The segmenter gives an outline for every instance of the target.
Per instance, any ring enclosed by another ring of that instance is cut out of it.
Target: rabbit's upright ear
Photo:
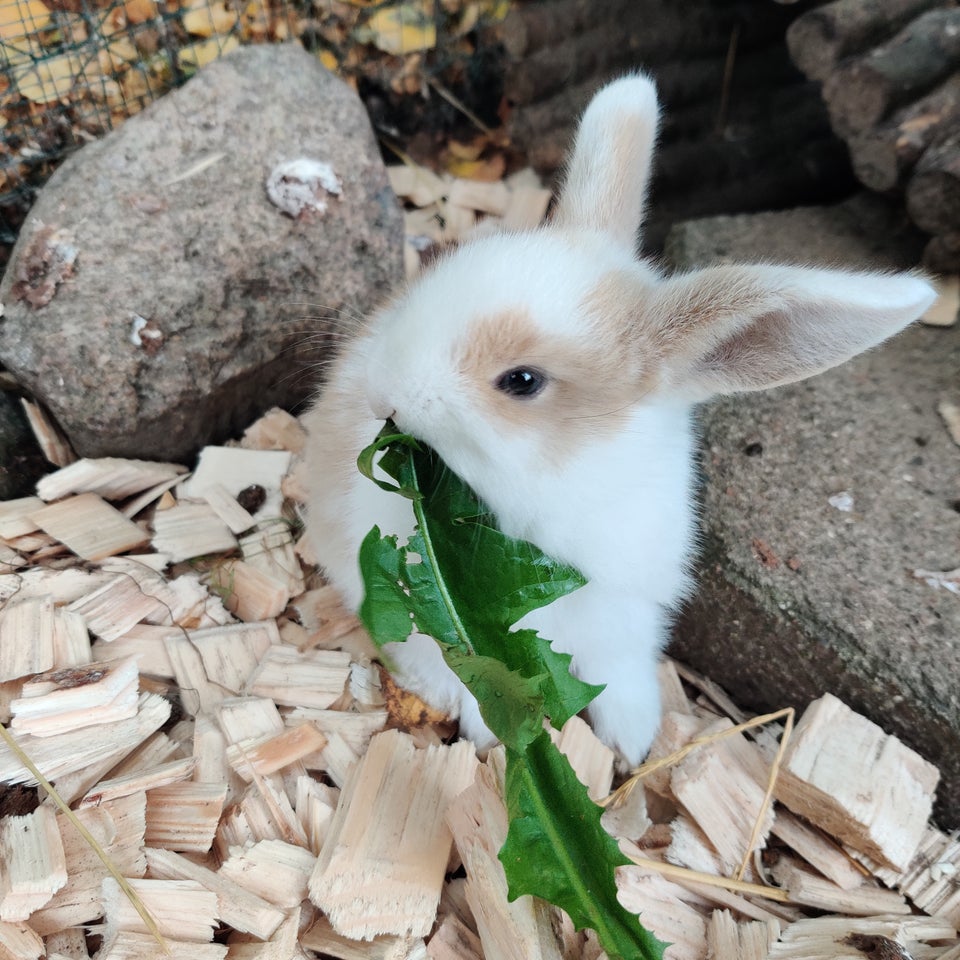
[[[634,74],[613,82],[599,91],[590,103],[581,121],[554,217],[554,224],[562,228],[594,230],[605,232],[622,245],[634,249],[643,215],[653,150],[657,134],[659,111],[654,83],[646,75]]]
[[[665,385],[696,401],[715,394],[757,390],[810,377],[842,362],[888,338],[921,315],[936,297],[933,288],[923,277],[910,274],[851,273],[833,270],[784,266],[748,265],[713,267],[664,280],[643,305],[642,325],[654,343],[664,374]]]

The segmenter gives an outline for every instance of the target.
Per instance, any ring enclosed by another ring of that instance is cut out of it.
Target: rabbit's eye
[[[532,368],[519,367],[510,370],[501,375],[494,383],[497,389],[511,396],[521,398],[530,398],[541,392],[547,384],[548,378],[543,372]]]

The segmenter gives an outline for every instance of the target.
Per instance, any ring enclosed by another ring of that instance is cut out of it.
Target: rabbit
[[[307,531],[323,570],[352,609],[364,598],[357,558],[360,542],[373,526],[403,536],[413,531],[410,503],[361,477],[354,461],[387,419],[432,447],[492,511],[501,530],[580,570],[587,585],[524,617],[519,626],[536,628],[558,651],[572,654],[572,672],[587,682],[606,685],[586,711],[595,732],[630,767],[643,760],[660,722],[657,663],[673,614],[693,588],[691,565],[696,543],[694,408],[715,395],[768,388],[815,375],[890,337],[923,313],[935,295],[923,277],[770,265],[722,265],[669,276],[635,254],[660,114],[655,85],[638,72],[613,81],[596,94],[583,115],[552,219],[536,230],[481,236],[448,253],[368,322],[335,359],[318,400],[306,415]],[[461,733],[485,748],[493,743],[475,701],[444,664],[434,640],[417,635],[386,650],[399,681],[435,708],[459,717]]]

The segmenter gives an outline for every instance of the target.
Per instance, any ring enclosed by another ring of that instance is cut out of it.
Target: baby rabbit
[[[691,590],[690,562],[695,540],[693,407],[716,394],[763,389],[812,376],[888,338],[921,314],[934,298],[930,286],[920,277],[766,265],[719,266],[668,277],[634,255],[659,118],[655,86],[639,73],[613,82],[597,93],[583,116],[552,222],[534,231],[481,237],[447,255],[369,322],[335,361],[320,399],[307,415],[309,476],[308,531],[323,570],[354,609],[364,596],[356,557],[362,539],[376,523],[384,533],[412,533],[410,503],[359,475],[355,460],[389,416],[400,429],[426,442],[487,503],[505,534],[533,542],[546,553],[581,570],[588,584],[521,620],[572,657],[572,669],[581,679],[606,686],[587,711],[596,733],[632,766],[644,757],[659,724],[656,662],[673,612]],[[446,667],[433,640],[417,635],[387,651],[401,682],[433,706],[460,716],[461,731],[483,747],[492,743],[473,698]]]

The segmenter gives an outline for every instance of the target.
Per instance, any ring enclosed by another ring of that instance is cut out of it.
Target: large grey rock
[[[913,569],[948,570],[960,565],[960,453],[935,410],[940,399],[960,389],[960,327],[937,329],[916,325],[888,344],[810,381],[769,392],[721,400],[703,410],[703,550],[700,588],[676,629],[672,651],[728,688],[746,706],[760,710],[804,703],[830,690],[939,765],[943,773],[937,812],[946,825],[960,825],[960,597],[913,577]],[[880,200],[862,198],[841,206],[699,221],[676,228],[669,247],[674,262],[683,267],[718,259],[786,261],[858,266],[904,267],[916,262],[917,242]],[[850,513],[831,505],[831,498],[847,492],[853,499]]]
[[[295,406],[306,398],[334,333],[374,307],[402,278],[402,214],[389,187],[373,133],[358,96],[297,45],[247,47],[200,71],[191,81],[67,161],[44,188],[21,235],[0,290],[6,313],[0,323],[0,360],[56,417],[79,454],[185,459],[203,443],[230,435],[271,405]],[[291,217],[269,201],[264,184],[279,163],[303,157],[329,164],[342,181],[342,196],[328,197],[327,212]]]

